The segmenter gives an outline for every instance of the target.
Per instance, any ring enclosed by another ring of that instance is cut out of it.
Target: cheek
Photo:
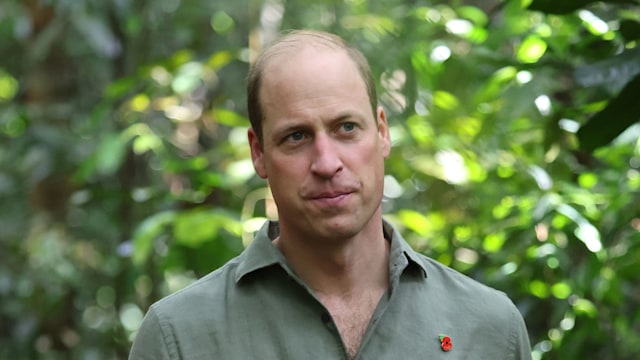
[[[271,157],[265,165],[265,168],[270,178],[280,183],[294,183],[296,178],[302,177],[305,170],[304,160],[298,157],[282,156],[276,156]]]

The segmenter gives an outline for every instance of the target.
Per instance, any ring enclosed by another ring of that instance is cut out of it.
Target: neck
[[[385,290],[388,286],[388,279],[389,243],[384,237],[382,229],[382,217],[371,222],[373,226],[368,226],[361,232],[351,238],[327,241],[327,239],[313,239],[289,236],[285,231],[274,243],[281,251],[296,274],[319,296],[346,298],[364,291],[379,290]]]

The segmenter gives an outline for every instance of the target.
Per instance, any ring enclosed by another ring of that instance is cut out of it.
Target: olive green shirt
[[[282,254],[271,242],[278,232],[277,223],[266,223],[249,247],[236,258],[189,286],[159,301],[151,306],[138,332],[129,359],[347,359],[347,354],[336,325],[326,309],[312,292],[290,268]],[[371,319],[355,359],[531,359],[530,345],[523,318],[508,297],[414,251],[390,225],[384,223],[385,235],[391,240],[390,263],[390,287],[380,301]],[[448,336],[452,346],[449,351],[443,351],[440,336]]]

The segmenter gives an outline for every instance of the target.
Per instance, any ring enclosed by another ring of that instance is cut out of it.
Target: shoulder
[[[235,276],[240,258],[238,257],[231,260],[221,267],[213,271],[180,290],[168,295],[154,303],[151,308],[159,318],[173,317],[174,314],[179,314],[179,318],[183,318],[192,312],[196,316],[205,307],[210,309],[212,305],[224,300],[225,294],[229,288],[235,286]]]
[[[439,306],[433,305],[439,313],[438,323],[451,325],[450,332],[462,338],[474,339],[478,342],[477,346],[487,348],[486,351],[492,351],[489,347],[494,346],[498,349],[503,349],[517,359],[530,359],[530,347],[525,323],[519,310],[506,293],[486,285],[445,265],[423,255],[419,255],[418,258],[427,275],[422,287],[425,298],[429,303],[436,302]],[[505,358],[503,354],[492,358]]]
[[[453,309],[461,314],[471,313],[477,316],[485,317],[508,322],[512,316],[520,314],[511,300],[504,292],[486,285],[439,262],[419,253],[418,258],[426,273],[425,286],[432,297],[437,299],[443,304],[448,304]]]
[[[506,295],[502,292],[484,284],[456,270],[422,254],[417,255],[421,261],[427,275],[427,279],[436,282],[441,286],[455,292],[470,293],[478,295],[491,297],[506,298]]]

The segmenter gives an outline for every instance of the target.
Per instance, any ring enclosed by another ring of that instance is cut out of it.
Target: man
[[[530,359],[530,347],[523,319],[513,304],[506,296],[413,251],[397,232],[382,217],[381,206],[385,160],[391,149],[386,113],[377,105],[375,87],[367,62],[359,52],[334,35],[311,31],[298,31],[287,34],[262,53],[250,71],[248,79],[249,114],[252,125],[248,135],[254,167],[259,176],[268,180],[278,211],[279,221],[265,224],[252,243],[240,256],[188,287],[158,302],[151,307],[138,333],[130,355],[130,359],[424,359],[446,357],[453,359]]]

